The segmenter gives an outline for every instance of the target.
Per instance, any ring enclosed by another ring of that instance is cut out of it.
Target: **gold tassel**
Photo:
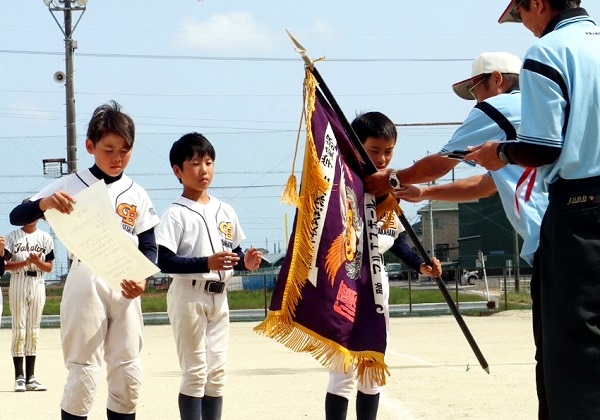
[[[383,229],[387,229],[392,219],[393,213],[400,215],[404,213],[400,206],[397,200],[390,194],[384,199],[384,201],[376,205],[377,220],[384,220]]]
[[[291,205],[298,206],[300,202],[299,194],[297,188],[297,181],[296,177],[293,173],[288,179],[281,199],[282,203]]]
[[[293,205],[298,207],[300,203],[300,198],[297,187],[297,180],[294,174],[297,157],[300,143],[300,137],[302,129],[302,125],[306,112],[306,107],[303,105],[297,136],[296,144],[292,166],[292,173],[288,179],[281,199],[282,203]],[[304,99],[306,104],[306,89],[311,90],[307,80],[305,78],[304,91]],[[308,140],[308,133],[307,138]]]

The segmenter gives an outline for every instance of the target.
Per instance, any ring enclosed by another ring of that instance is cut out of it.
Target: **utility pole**
[[[519,237],[517,232],[515,229],[514,236],[514,248],[515,262],[514,266],[515,284],[515,291],[518,292],[520,291],[520,265],[519,242]]]
[[[435,258],[435,254],[434,249],[435,249],[434,242],[434,231],[433,210],[433,201],[429,199],[429,214],[430,230],[431,250],[431,256]]]
[[[431,257],[435,257],[434,231],[433,209],[433,201],[429,199],[429,216],[430,232],[431,250],[430,248],[431,254],[430,252]],[[432,181],[427,184],[430,185],[434,185],[436,181]],[[427,151],[427,156],[429,156],[431,152]]]
[[[67,170],[69,174],[77,171],[76,119],[74,89],[74,67],[73,58],[74,52],[77,47],[77,42],[72,39],[72,35],[83,15],[86,9],[87,0],[43,0],[44,4],[48,7],[51,14],[64,35],[65,49],[65,74],[61,75],[60,72],[55,73],[55,80],[60,83],[64,77],[66,96],[66,114],[67,148]],[[63,13],[64,25],[61,25],[55,14],[58,13]],[[74,26],[72,22],[73,12],[79,12],[80,14]]]

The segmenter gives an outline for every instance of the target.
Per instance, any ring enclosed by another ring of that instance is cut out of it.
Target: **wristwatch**
[[[505,165],[509,165],[511,163],[509,159],[507,154],[505,152],[505,148],[507,144],[508,143],[502,143],[499,148],[498,151],[498,157],[501,162]]]
[[[392,170],[389,175],[388,182],[391,188],[395,190],[400,188],[401,187],[401,183],[396,171]]]

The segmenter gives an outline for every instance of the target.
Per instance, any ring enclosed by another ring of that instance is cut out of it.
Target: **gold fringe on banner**
[[[358,381],[373,385],[386,385],[386,376],[390,374],[384,360],[384,354],[379,352],[371,351],[353,352],[327,338],[323,337],[295,322],[283,311],[270,311],[268,316],[262,323],[255,327],[254,331],[274,339],[293,351],[310,353],[314,358],[326,368],[341,372],[356,368]]]
[[[292,257],[282,304],[283,319],[288,315],[290,323],[301,295],[301,291],[306,283],[315,252],[316,252],[310,238],[312,219],[317,207],[317,198],[331,188],[331,183],[326,180],[320,164],[312,129],[312,115],[315,109],[317,81],[307,68],[304,83],[304,112],[306,124],[306,143],[305,156],[302,174],[302,186],[298,208],[298,213]],[[262,324],[256,327],[257,332],[261,329]]]
[[[387,229],[389,226],[389,222],[394,219],[392,217],[393,212],[400,216],[403,212],[397,200],[390,194],[382,201],[376,207],[377,220],[384,220],[383,229]]]
[[[307,68],[304,83],[304,114],[306,125],[306,146],[302,177],[301,189],[297,203],[298,209],[293,251],[280,311],[269,311],[266,319],[254,328],[255,332],[274,339],[294,351],[311,353],[323,366],[331,369],[347,371],[356,368],[359,380],[375,384],[384,385],[389,372],[384,360],[384,354],[372,351],[352,352],[331,340],[321,336],[297,323],[293,319],[303,289],[307,281],[312,262],[316,251],[310,235],[317,199],[331,188],[331,183],[325,180],[312,131],[312,116],[315,109],[317,81],[312,73]],[[296,178],[292,175],[287,183],[284,196],[293,201]]]

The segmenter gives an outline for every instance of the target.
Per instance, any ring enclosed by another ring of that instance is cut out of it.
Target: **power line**
[[[289,62],[298,63],[298,58],[272,57],[260,57],[220,56],[206,56],[172,55],[134,54],[100,53],[87,53],[79,52],[78,57],[124,58],[131,59],[147,59],[170,60],[187,60],[210,61],[231,61],[254,62]],[[473,58],[332,58],[328,57],[327,62],[363,62],[367,63],[378,62],[471,62]],[[54,56],[64,54],[59,52],[45,51],[21,50],[6,50],[0,49],[0,53],[9,54],[34,55],[49,55]]]

